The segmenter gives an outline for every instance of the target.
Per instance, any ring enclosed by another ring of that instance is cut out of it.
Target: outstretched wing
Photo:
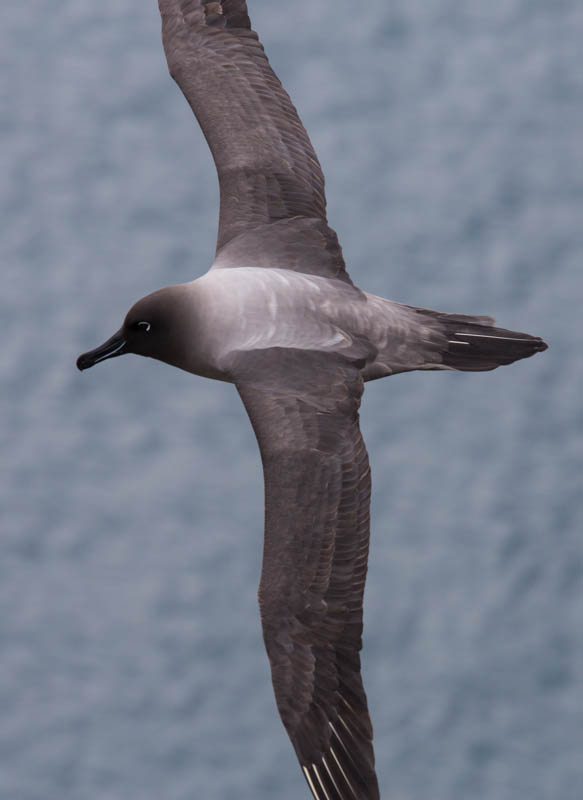
[[[179,85],[198,120],[209,145],[217,168],[220,186],[220,213],[217,251],[240,235],[271,223],[300,217],[312,220],[314,230],[311,235],[335,251],[336,273],[341,272],[343,264],[335,234],[326,225],[324,179],[318,160],[305,130],[289,97],[271,68],[257,34],[252,30],[245,1],[241,0],[159,0],[162,21],[163,43],[171,75]],[[277,236],[266,244],[264,238],[245,240],[243,255],[275,245],[275,257],[284,257]],[[226,263],[220,266],[235,266],[240,253],[231,251]],[[298,233],[292,224],[287,239],[298,239]],[[290,228],[283,225],[283,234]]]
[[[264,555],[259,595],[262,623],[278,709],[311,790],[316,800],[375,800],[379,795],[374,763],[371,725],[360,672],[363,594],[367,568],[369,537],[370,473],[366,449],[359,430],[358,411],[363,384],[360,375],[361,364],[336,355],[276,348],[235,354],[231,371],[258,439],[264,469],[266,506]]]

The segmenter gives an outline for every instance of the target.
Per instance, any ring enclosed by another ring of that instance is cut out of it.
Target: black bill
[[[126,344],[122,329],[121,329],[100,346],[90,351],[79,356],[76,362],[78,369],[82,371],[104,360],[124,354],[126,352],[125,348]]]

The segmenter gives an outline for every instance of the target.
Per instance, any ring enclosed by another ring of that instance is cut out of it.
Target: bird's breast
[[[285,270],[248,267],[213,269],[192,284],[196,307],[197,369],[192,370],[200,374],[227,379],[221,367],[232,351],[261,349],[277,347],[317,350],[340,350],[350,345],[351,337],[341,326],[338,311],[346,299],[345,295],[353,290],[339,281]]]

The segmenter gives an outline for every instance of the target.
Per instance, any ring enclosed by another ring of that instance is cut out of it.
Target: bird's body
[[[234,383],[249,414],[261,451],[265,482],[265,541],[259,598],[264,638],[270,662],[277,706],[311,791],[317,800],[375,800],[380,796],[374,766],[371,724],[360,673],[363,598],[369,543],[370,469],[357,418],[364,382],[406,371],[440,369],[477,371],[494,369],[547,348],[540,338],[496,327],[490,317],[449,314],[403,305],[360,291],[348,276],[336,234],[327,224],[323,176],[312,146],[294,108],[271,69],[257,36],[251,29],[245,0],[159,0],[168,65],[199,121],[215,159],[220,182],[221,203],[217,251],[211,270],[194,281],[162,289],[138,301],[129,311],[121,329],[103,345],[77,359],[80,370],[127,351],[152,357],[198,375]]]
[[[338,280],[300,274],[283,269],[257,268],[249,266],[231,270],[210,270],[207,274],[188,285],[197,319],[197,334],[192,343],[192,354],[196,359],[189,371],[199,374],[218,373],[223,380],[230,380],[223,366],[231,352],[280,347],[307,349],[328,352],[342,351],[350,341],[346,323],[352,304],[363,304],[363,299],[358,291]]]

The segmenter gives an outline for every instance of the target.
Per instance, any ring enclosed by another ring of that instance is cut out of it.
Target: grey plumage
[[[372,742],[372,728],[361,678],[359,652],[362,645],[362,608],[369,544],[370,472],[366,449],[358,426],[358,410],[363,387],[359,366],[346,357],[279,348],[235,355],[232,371],[258,440],[263,464],[265,484],[265,540],[259,598],[264,638],[272,669],[272,678],[279,711],[302,766],[319,774],[326,785],[334,776],[340,797],[351,797],[350,784],[357,789],[359,799],[378,797]],[[338,737],[335,731],[344,732],[344,745]],[[323,764],[327,756],[331,776]],[[336,754],[329,753],[336,741]]]
[[[163,29],[163,42],[170,73],[182,90],[198,120],[215,160],[220,184],[220,212],[217,251],[236,236],[264,223],[300,216],[325,220],[324,178],[318,160],[304,128],[287,94],[272,70],[256,33],[252,31],[245,1],[225,0],[219,3],[196,0],[159,0]]]
[[[317,800],[377,800],[379,792],[374,765],[372,728],[360,672],[363,597],[369,546],[370,470],[357,416],[365,381],[419,369],[490,370],[547,348],[540,338],[495,327],[492,318],[443,313],[403,305],[360,291],[349,278],[336,234],[327,224],[323,175],[311,143],[286,92],[271,69],[242,0],[159,0],[164,47],[169,68],[197,117],[213,155],[220,182],[220,213],[216,255],[211,271],[193,282],[162,289],[138,301],[129,311],[120,330],[99,347],[77,359],[80,370],[127,352],[149,356],[197,374],[234,383],[249,415],[261,452],[265,483],[265,541],[259,599],[264,636],[278,709],[311,791]]]

